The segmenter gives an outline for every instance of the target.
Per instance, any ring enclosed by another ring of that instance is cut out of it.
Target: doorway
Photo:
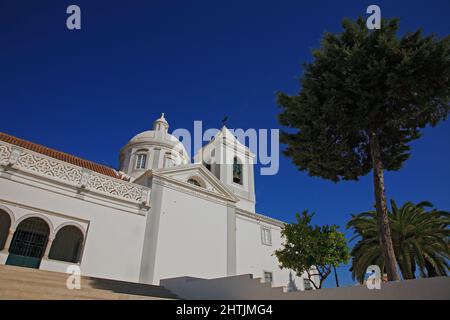
[[[18,226],[15,232],[10,246],[9,253],[6,263],[8,265],[12,265],[33,268],[39,268],[43,256],[48,242],[49,232],[49,226],[42,218],[32,217],[21,222]]]

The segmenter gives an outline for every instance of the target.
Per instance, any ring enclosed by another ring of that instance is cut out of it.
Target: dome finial
[[[165,113],[161,113],[160,119],[159,117],[156,121],[155,119],[155,122],[162,122],[167,123],[167,120],[165,118]]]
[[[165,118],[165,114],[163,113],[162,112],[161,117],[154,121],[154,130],[158,131],[159,130],[163,129],[164,128],[166,132],[169,126],[167,120]]]

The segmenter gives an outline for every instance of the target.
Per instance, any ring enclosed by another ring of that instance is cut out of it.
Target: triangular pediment
[[[239,200],[229,188],[228,188],[202,164],[188,164],[190,165],[179,166],[171,168],[167,168],[154,170],[152,172],[154,176],[158,176],[167,180],[181,184],[188,188],[196,189],[196,191],[208,193],[211,195],[215,195],[222,198],[225,198],[236,203]],[[190,179],[194,180],[199,184],[194,184]]]

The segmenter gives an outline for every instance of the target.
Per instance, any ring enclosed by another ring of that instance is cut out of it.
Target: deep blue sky
[[[309,61],[311,49],[317,47],[324,31],[339,31],[341,18],[363,16],[369,3],[381,6],[383,17],[401,17],[401,32],[412,31],[422,26],[425,32],[444,36],[450,33],[449,0],[423,1],[217,1],[111,1],[57,0],[49,1],[0,0],[0,131],[8,133],[101,163],[116,166],[119,149],[135,134],[151,128],[154,119],[164,111],[172,129],[181,128],[193,129],[193,120],[202,120],[205,128],[218,127],[223,116],[229,115],[229,128],[277,128],[275,92],[280,90],[292,94],[298,92],[298,78],[301,73],[301,63]],[[358,182],[332,183],[296,170],[289,160],[282,155],[279,174],[272,176],[256,176],[257,211],[290,222],[296,213],[306,208],[316,212],[315,223],[340,224],[342,231],[351,214],[371,209],[373,202],[372,176],[366,176]],[[387,196],[399,202],[429,200],[441,209],[450,210],[450,127],[448,121],[435,128],[424,130],[424,137],[412,144],[412,156],[400,171],[386,174]],[[66,9],[69,4],[78,4],[82,11],[82,31],[70,31],[65,28]],[[339,269],[343,284],[353,283],[346,266]]]

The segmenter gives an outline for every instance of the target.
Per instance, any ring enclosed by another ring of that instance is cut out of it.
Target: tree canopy
[[[280,267],[292,269],[299,277],[306,273],[311,283],[316,289],[321,287],[323,282],[331,272],[333,266],[337,266],[342,263],[346,263],[349,258],[349,252],[344,234],[338,231],[338,227],[334,225],[312,226],[311,221],[314,214],[308,214],[308,210],[300,214],[296,214],[296,223],[286,224],[282,230],[282,235],[284,239],[283,248],[274,252],[280,263]],[[317,277],[319,282],[314,281]]]
[[[398,264],[404,279],[415,279],[416,269],[421,277],[446,276],[449,270],[450,248],[449,242],[450,238],[450,212],[434,209],[428,210],[434,206],[429,202],[425,201],[415,204],[407,201],[399,208],[393,199],[391,201],[391,210],[389,214],[393,242]],[[376,211],[368,211],[356,215],[352,215],[352,219],[348,222],[347,228],[353,228],[355,236],[349,241],[358,240],[351,252],[352,260],[352,276],[362,283],[367,269],[370,265],[378,265],[383,270],[384,260],[378,239]]]
[[[340,33],[325,33],[319,49],[313,51],[313,61],[304,65],[304,73],[301,79],[301,89],[298,95],[290,96],[284,93],[278,93],[278,103],[283,109],[278,118],[282,125],[295,129],[291,132],[282,132],[281,141],[287,145],[285,153],[301,171],[306,171],[312,176],[317,176],[337,182],[341,180],[355,180],[373,170],[374,176],[374,189],[378,221],[378,233],[389,281],[400,279],[391,238],[384,186],[384,170],[398,170],[410,155],[410,142],[420,137],[420,129],[429,125],[433,126],[447,117],[450,110],[450,37],[441,40],[433,36],[423,36],[420,30],[397,37],[399,19],[383,19],[379,30],[367,30],[364,19],[360,18],[355,21],[344,19],[342,25],[344,30]]]
[[[280,124],[300,130],[293,133],[283,132],[281,138],[288,146],[285,152],[301,170],[307,170],[310,175],[318,176],[335,181],[343,180],[355,180],[371,171],[372,165],[369,136],[372,132],[377,135],[380,148],[380,155],[384,170],[398,170],[409,155],[409,142],[420,137],[419,129],[429,125],[435,125],[447,116],[449,111],[450,85],[450,37],[440,40],[433,36],[423,36],[420,30],[397,37],[399,23],[397,19],[383,20],[380,30],[367,30],[364,19],[360,18],[356,21],[345,19],[342,23],[344,31],[336,34],[325,33],[319,49],[313,51],[313,62],[304,64],[304,73],[301,79],[301,90],[298,95],[290,96],[284,93],[278,93],[278,103],[284,110],[279,116]]]

